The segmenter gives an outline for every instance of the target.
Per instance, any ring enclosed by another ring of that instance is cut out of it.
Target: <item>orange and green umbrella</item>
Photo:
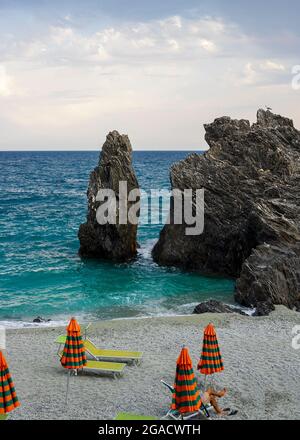
[[[0,414],[5,414],[11,411],[20,406],[11,376],[9,370],[6,360],[2,352],[0,350]]]
[[[204,330],[203,344],[201,357],[198,366],[198,370],[203,374],[207,375],[211,375],[215,373],[223,371],[224,367],[220,351],[216,332],[214,327],[211,322]]]
[[[192,363],[187,347],[186,349],[184,346],[177,361],[176,374],[174,386],[174,391],[172,399],[172,404],[171,409],[179,411],[182,414],[187,413],[191,413],[195,412],[199,410],[202,404],[198,387],[197,381],[194,374]]]
[[[69,371],[67,382],[66,401],[66,405],[68,401],[69,385],[70,376],[73,372],[77,375],[77,370],[81,369],[87,364],[87,360],[85,352],[84,346],[81,335],[81,331],[80,326],[77,322],[75,318],[72,318],[67,328],[67,336],[62,355],[61,359],[61,363],[63,367]]]
[[[77,322],[75,318],[72,318],[67,328],[67,336],[62,355],[61,359],[61,363],[64,368],[71,370],[77,370],[82,368],[86,365],[87,361],[84,346],[81,335],[81,331],[80,326]]]

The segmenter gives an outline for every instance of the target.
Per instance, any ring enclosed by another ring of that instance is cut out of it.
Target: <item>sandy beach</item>
[[[215,377],[215,386],[219,388],[228,387],[228,393],[221,404],[239,410],[236,419],[300,419],[300,351],[292,348],[292,328],[300,322],[300,314],[279,306],[269,317],[255,318],[236,315],[199,315],[179,317],[105,321],[93,324],[89,331],[89,335],[99,347],[142,350],[145,356],[140,367],[128,366],[123,377],[119,379],[87,374],[71,378],[68,408],[65,406],[66,372],[60,365],[56,352],[57,348],[54,342],[57,336],[65,332],[65,328],[39,328],[8,330],[6,355],[22,407],[10,414],[10,419],[113,419],[117,413],[123,411],[155,416],[160,419],[166,412],[170,403],[170,394],[160,383],[161,378],[173,384],[175,369],[175,364],[183,343],[189,347],[195,370],[199,358],[203,327],[212,321],[216,327],[225,367],[225,371]],[[202,379],[197,371],[197,379]]]

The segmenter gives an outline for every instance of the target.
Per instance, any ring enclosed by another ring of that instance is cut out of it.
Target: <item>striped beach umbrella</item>
[[[187,348],[183,347],[179,357],[177,361],[176,374],[174,386],[174,393],[173,393],[171,409],[179,411],[181,414],[188,413],[198,412],[202,404],[201,400],[197,382],[194,373],[191,359]]]
[[[78,369],[82,369],[86,365],[87,361],[84,346],[81,335],[81,331],[80,326],[77,322],[75,318],[72,318],[67,328],[67,336],[62,355],[61,360],[61,365],[69,371],[67,381],[66,404],[68,400],[69,384],[70,376],[73,371],[76,375]]]
[[[83,341],[82,341],[80,325],[78,324],[75,318],[72,318],[67,328],[67,336],[62,355],[61,359],[61,363],[64,368],[71,370],[77,370],[82,368],[87,362]]]
[[[224,367],[220,351],[216,332],[214,327],[211,322],[204,330],[203,344],[201,357],[197,367],[200,372],[201,373],[207,376],[224,370]]]
[[[11,376],[9,370],[7,363],[2,351],[0,351],[0,414],[5,414],[10,412],[16,408],[20,406]]]

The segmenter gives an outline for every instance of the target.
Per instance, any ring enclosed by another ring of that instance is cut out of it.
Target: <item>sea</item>
[[[81,259],[78,254],[79,244],[77,236],[79,225],[85,221],[87,210],[86,194],[90,171],[98,164],[99,155],[98,151],[54,152],[0,152],[0,324],[9,327],[33,326],[32,320],[38,316],[51,320],[51,325],[65,324],[71,316],[75,316],[82,322],[107,319],[132,318],[189,314],[199,302],[213,298],[233,304],[234,280],[200,275],[173,268],[160,267],[151,259],[151,251],[163,226],[164,216],[156,223],[150,224],[142,219],[138,232],[139,249],[137,258],[133,261],[121,264],[91,259]],[[133,155],[134,167],[141,187],[144,191],[170,189],[169,174],[171,165],[187,156],[188,151],[135,151]]]

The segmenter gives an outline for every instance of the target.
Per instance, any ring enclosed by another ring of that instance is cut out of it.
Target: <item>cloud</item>
[[[242,82],[245,84],[250,84],[248,85],[255,84],[257,80],[257,73],[253,65],[254,64],[250,62],[246,64],[244,68]]]
[[[7,73],[5,66],[1,65],[0,66],[0,97],[9,97],[13,92],[13,81],[12,79]]]
[[[74,32],[72,28],[68,27],[61,27],[55,26],[57,27],[50,27],[50,37],[56,45],[60,45],[72,43],[73,41],[77,39]]]
[[[162,20],[161,19],[158,23],[160,24],[161,28],[171,30],[174,28],[177,29],[181,29],[183,26],[182,22],[182,18],[179,16],[173,16],[166,19]]]
[[[261,63],[261,67],[263,70],[272,71],[285,71],[286,69],[284,65],[271,60],[266,60],[262,65]]]
[[[201,16],[190,18],[177,15],[161,19],[136,22],[109,23],[94,29],[78,25],[78,20],[66,18],[26,37],[5,34],[0,42],[0,56],[3,64],[0,68],[0,97],[5,98],[5,106],[0,102],[0,119],[7,121],[7,137],[15,146],[26,137],[31,147],[41,148],[46,141],[48,147],[60,146],[81,148],[85,145],[97,147],[99,135],[115,128],[129,134],[138,147],[185,148],[197,147],[203,136],[202,122],[208,121],[216,116],[216,112],[245,116],[245,106],[257,107],[260,101],[269,103],[273,107],[280,94],[273,90],[279,84],[289,84],[289,60],[263,52],[262,44],[248,35],[237,25],[219,17]],[[269,85],[270,96],[262,99],[260,87]]]
[[[37,38],[26,40],[11,39],[0,51],[1,59],[15,60],[17,57],[22,60],[51,65],[69,64],[78,65],[83,63],[98,64],[108,59],[112,63],[130,64],[130,60],[138,59],[146,63],[155,62],[157,58],[166,56],[170,59],[176,59],[179,52],[186,58],[192,58],[204,56],[208,53],[216,53],[219,46],[226,52],[233,41],[237,41],[237,28],[230,24],[226,24],[223,20],[206,17],[197,20],[185,19],[178,16],[174,16],[161,20],[153,20],[148,22],[130,23],[124,24],[118,27],[106,27],[90,34],[74,27],[69,20],[65,26],[52,26]]]
[[[201,47],[208,52],[214,53],[217,49],[215,43],[206,39],[203,39],[199,42]]]
[[[171,50],[176,52],[177,51],[180,49],[180,46],[178,42],[174,39],[171,39],[167,41],[168,44]]]
[[[241,77],[241,82],[246,85],[254,86],[279,85],[284,83],[288,84],[287,71],[285,65],[279,62],[272,60],[265,60],[261,62],[261,61],[248,62],[244,67]]]

